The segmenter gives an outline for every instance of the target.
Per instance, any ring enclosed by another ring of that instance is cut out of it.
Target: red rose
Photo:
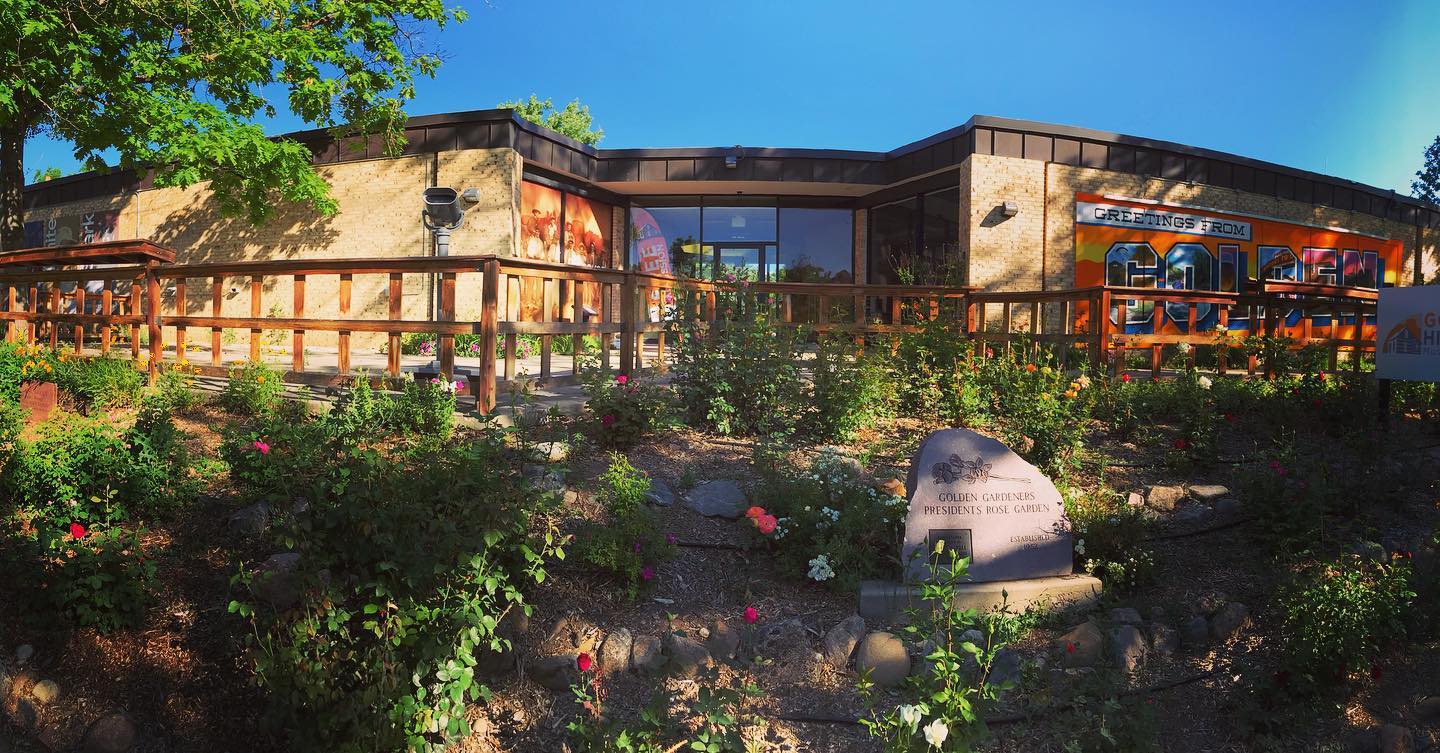
[[[1189,444],[1187,440],[1183,438],[1177,438],[1173,443],[1173,447],[1178,450],[1184,450],[1188,448]]]
[[[612,415],[608,414],[602,417],[602,425],[607,428],[611,426],[615,423],[616,418]]]
[[[1074,653],[1076,650],[1076,644],[1073,642],[1067,642],[1066,649],[1067,653]]]
[[[589,671],[592,665],[593,661],[589,654],[582,652],[577,656],[577,667],[581,672],[585,672]]]
[[[766,514],[761,516],[755,520],[756,526],[762,534],[767,535],[773,532],[777,526],[778,521],[775,516]]]
[[[748,624],[754,624],[758,619],[758,611],[752,606],[747,606],[743,614],[744,621]]]
[[[69,526],[68,530],[73,539],[84,539],[88,532],[85,526],[77,522],[72,522]]]
[[[1131,381],[1131,376],[1127,373],[1123,373],[1120,377],[1120,381],[1127,383]]]

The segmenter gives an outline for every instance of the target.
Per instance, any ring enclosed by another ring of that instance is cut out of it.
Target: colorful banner
[[[118,240],[117,233],[119,210],[103,210],[40,220],[29,221],[24,224],[24,247],[29,248],[76,245]]]
[[[1402,263],[1403,243],[1337,229],[1316,227],[1202,209],[1077,193],[1075,223],[1076,287],[1103,285],[1246,293],[1258,291],[1258,280],[1285,280],[1368,289],[1395,285]],[[1156,313],[1153,301],[1127,302],[1126,333],[1155,334]],[[1188,328],[1187,305],[1172,303],[1163,308],[1159,334],[1185,333]],[[1197,331],[1214,329],[1220,316],[1216,305],[1197,305]],[[1249,330],[1248,311],[1236,306],[1228,315],[1230,330]],[[1297,335],[1303,314],[1296,309],[1286,316],[1285,326],[1288,333]],[[1329,315],[1312,316],[1312,325],[1329,326]],[[1118,325],[1118,305],[1110,311],[1111,322]]]
[[[1440,286],[1416,286],[1382,290],[1378,298],[1376,372],[1379,378],[1420,381],[1440,381]]]

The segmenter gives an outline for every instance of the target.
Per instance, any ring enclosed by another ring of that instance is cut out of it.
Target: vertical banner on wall
[[[1100,285],[1246,293],[1253,292],[1258,280],[1284,280],[1367,289],[1396,285],[1402,262],[1403,243],[1338,229],[1322,228],[1189,207],[1077,193],[1075,223],[1076,287]],[[1170,334],[1187,332],[1189,315],[1185,304],[1167,304],[1159,317],[1152,302],[1127,302],[1126,332],[1138,334]],[[1197,330],[1214,329],[1219,319],[1217,305],[1197,305]],[[1237,307],[1228,315],[1229,329],[1248,330],[1246,310]],[[1285,332],[1298,335],[1303,314],[1297,309],[1285,316]],[[1311,324],[1329,326],[1329,317],[1316,315]],[[1118,305],[1108,312],[1112,323],[1118,327]],[[1341,324],[1340,337],[1353,337]]]
[[[631,213],[632,231],[632,243],[634,244],[636,269],[641,272],[663,275],[672,275],[673,271],[670,255],[669,243],[659,224],[651,213],[641,208],[634,208]],[[665,300],[666,292],[652,288],[649,293],[648,309],[657,313],[652,319],[658,319],[658,313],[664,306],[674,302]]]
[[[565,215],[564,242],[564,261],[569,264],[596,267],[611,267],[611,248],[610,239],[614,209],[609,205],[568,193],[564,195]],[[601,294],[600,285],[585,285],[581,303],[590,316],[596,316],[601,310]],[[562,294],[561,306],[570,306],[564,313],[564,318],[573,318],[572,294],[568,288]]]
[[[119,218],[119,210],[103,210],[24,222],[24,247],[31,248],[74,245],[104,242],[117,240],[117,230]]]

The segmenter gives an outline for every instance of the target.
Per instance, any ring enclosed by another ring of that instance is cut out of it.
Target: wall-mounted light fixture
[[[1001,205],[1002,212],[1005,217],[1013,217],[1017,215],[1019,211],[1019,206],[1017,202],[1011,201],[1006,201]]]
[[[739,159],[743,158],[743,148],[738,144],[733,147],[730,153],[725,156],[725,164],[726,168],[733,169],[737,168]]]

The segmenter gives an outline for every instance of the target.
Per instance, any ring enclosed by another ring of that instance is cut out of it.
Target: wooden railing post
[[[388,318],[393,321],[397,321],[402,318],[403,304],[403,273],[391,272],[388,279]],[[400,374],[401,360],[401,335],[399,331],[388,331],[387,364],[387,374],[393,378],[398,378]]]
[[[305,348],[304,344],[305,330],[296,328],[292,333],[292,368],[297,373],[305,371]],[[292,284],[293,292],[293,317],[297,319],[305,318],[305,275],[298,274],[293,276]]]
[[[252,319],[259,319],[262,315],[263,279],[262,275],[252,275],[250,287],[251,293],[250,315]],[[261,343],[262,329],[252,327],[250,331],[250,342],[249,361],[257,363],[261,361]]]
[[[1092,367],[1098,375],[1108,372],[1105,361],[1109,351],[1109,339],[1111,295],[1110,290],[1102,290],[1090,300],[1090,324],[1092,331],[1091,359]]]
[[[348,375],[351,369],[350,331],[342,329],[337,334],[337,370],[341,376]],[[353,274],[340,274],[339,279],[338,299],[339,315],[342,321],[348,319],[350,314],[353,279]]]
[[[497,334],[498,330],[498,290],[500,282],[499,270],[500,264],[497,259],[489,259],[484,264],[481,297],[481,335],[478,382],[476,391],[477,411],[482,414],[489,414],[495,408]]]
[[[625,271],[621,294],[621,320],[622,336],[619,369],[620,373],[629,375],[634,368],[636,361],[636,348],[637,344],[636,329],[637,308],[635,274],[631,271]]]
[[[113,294],[114,280],[106,280],[102,291],[101,304],[104,316],[108,317],[112,316],[113,304]],[[109,355],[113,334],[111,326],[108,321],[101,325],[101,355]],[[11,307],[13,310],[13,287],[12,292],[12,303]]]
[[[212,317],[217,319],[222,317],[223,291],[223,276],[216,275],[211,277],[211,303]],[[223,329],[219,327],[211,327],[211,360],[212,366],[218,367],[223,364]]]
[[[147,371],[152,384],[157,377],[159,364],[163,356],[163,344],[160,320],[160,285],[157,273],[157,263],[152,261],[146,264],[145,277],[146,290],[145,295],[145,316],[148,332],[150,357]]]
[[[186,308],[186,281],[184,277],[175,279],[175,312],[177,317],[185,317],[187,313]],[[186,344],[186,329],[184,325],[176,325],[176,349],[177,361],[185,358]]]
[[[61,292],[58,283],[52,283],[49,289],[49,312],[52,316],[49,320],[49,339],[51,351],[58,348],[58,321],[52,317],[59,314],[61,310]]]

